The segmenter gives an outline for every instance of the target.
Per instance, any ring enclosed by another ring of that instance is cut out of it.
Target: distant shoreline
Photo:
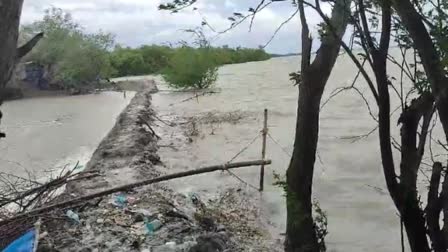
[[[270,54],[270,57],[273,58],[284,57],[297,56],[301,56],[301,53],[290,53],[286,54]]]
[[[140,81],[128,80],[126,79],[121,81],[116,81],[108,87],[104,88],[94,88],[94,87],[76,90],[72,89],[60,90],[43,90],[24,88],[14,88],[8,87],[0,90],[0,99],[4,101],[10,101],[24,99],[43,97],[59,97],[79,95],[83,95],[106,91],[114,91],[118,92],[127,91],[133,91],[152,90],[153,93],[158,90],[153,80]]]

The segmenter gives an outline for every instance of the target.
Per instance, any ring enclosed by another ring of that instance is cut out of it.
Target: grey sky
[[[75,20],[79,22],[87,31],[94,31],[101,30],[114,33],[118,43],[130,46],[138,46],[144,44],[159,44],[169,42],[174,43],[182,39],[187,40],[190,36],[180,30],[197,27],[201,24],[202,16],[217,30],[223,30],[231,24],[227,19],[234,12],[242,12],[257,5],[258,0],[199,0],[195,6],[199,11],[195,11],[191,8],[176,14],[158,10],[158,5],[167,0],[25,0],[21,23],[29,23],[42,17],[45,9],[52,6],[64,9],[72,14]],[[218,37],[212,42],[216,45],[222,45],[226,44],[232,46],[255,47],[266,43],[280,24],[290,16],[295,10],[290,1],[274,4],[260,12],[256,17],[252,31],[248,32],[248,22]],[[298,52],[300,44],[300,25],[297,15],[281,30],[266,49],[270,52],[279,53]],[[312,24],[320,21],[315,14],[310,14],[308,18]]]

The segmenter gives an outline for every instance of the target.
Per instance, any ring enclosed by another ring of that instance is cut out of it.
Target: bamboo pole
[[[66,201],[35,209],[30,211],[26,213],[19,214],[11,218],[0,221],[0,226],[5,225],[17,220],[50,211],[57,208],[64,208],[72,206],[80,202],[87,201],[96,198],[108,195],[115,193],[129,190],[135,188],[156,183],[173,179],[217,171],[225,171],[230,169],[271,164],[271,160],[257,160],[253,161],[249,161],[230,163],[201,168],[193,170],[162,176],[156,178],[145,180],[138,182],[116,187],[103,191],[84,196]]]
[[[266,141],[268,130],[267,122],[268,118],[268,111],[266,108],[264,111],[264,123],[262,133],[262,160],[264,160],[266,155]],[[262,164],[260,170],[260,184],[259,191],[263,191],[264,189],[264,164]]]

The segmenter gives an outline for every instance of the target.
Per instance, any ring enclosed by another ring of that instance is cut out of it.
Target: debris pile
[[[176,194],[161,186],[151,186],[131,192],[116,194],[104,198],[98,207],[84,209],[83,211],[69,210],[72,214],[66,215],[62,226],[60,221],[57,226],[48,225],[43,228],[51,235],[44,236],[40,244],[40,249],[47,251],[161,251],[167,252],[188,251],[194,252],[219,251],[248,251],[244,248],[256,248],[258,241],[263,240],[264,234],[260,233],[252,223],[250,219],[255,216],[255,209],[240,209],[242,202],[237,200],[236,194],[242,191],[230,191],[216,199],[204,203],[197,194],[186,195]],[[255,251],[270,251],[261,249]],[[72,218],[75,212],[77,217]]]

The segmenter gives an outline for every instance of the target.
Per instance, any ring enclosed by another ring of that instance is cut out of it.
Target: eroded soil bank
[[[53,225],[47,225],[42,228],[50,234],[42,238],[40,250],[63,251],[206,251],[281,251],[281,242],[273,240],[260,220],[257,204],[253,204],[252,194],[242,187],[218,191],[213,196],[196,193],[183,194],[173,190],[172,181],[135,189],[95,200],[86,205],[71,210],[79,216],[79,224],[75,218],[62,217]],[[175,172],[165,166],[158,156],[159,142],[158,132],[166,131],[165,127],[180,129],[184,126],[175,122],[166,124],[156,123],[158,118],[151,104],[151,90],[145,90],[138,93],[118,118],[115,126],[103,140],[87,165],[85,170],[98,171],[101,175],[92,179],[70,184],[67,188],[67,197],[76,197],[98,191]],[[179,138],[179,141],[190,141],[188,137]]]

